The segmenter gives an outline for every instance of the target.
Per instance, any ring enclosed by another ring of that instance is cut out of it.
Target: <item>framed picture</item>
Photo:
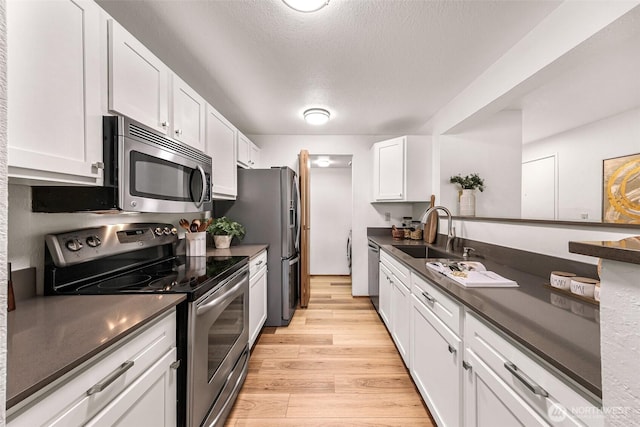
[[[640,153],[632,155],[603,160],[603,222],[610,223],[640,224]]]

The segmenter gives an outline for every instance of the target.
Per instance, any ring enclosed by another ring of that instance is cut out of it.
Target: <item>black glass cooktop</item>
[[[56,293],[77,294],[109,294],[132,293],[186,293],[190,301],[194,300],[210,290],[247,264],[249,258],[240,256],[218,257],[184,257],[180,256],[169,259],[124,273],[101,278],[73,287],[58,288]]]

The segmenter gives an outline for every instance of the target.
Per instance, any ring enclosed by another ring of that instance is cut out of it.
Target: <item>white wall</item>
[[[476,191],[476,216],[516,218],[520,217],[522,126],[520,110],[507,110],[493,116],[471,131],[454,135],[440,135],[438,139],[440,146],[440,199],[435,201],[449,208],[454,215],[459,215],[458,191],[460,187],[449,182],[451,176],[459,174],[465,176],[476,172],[484,179],[485,187],[484,192]]]
[[[348,154],[353,156],[352,169],[353,190],[352,195],[353,264],[352,271],[352,291],[354,295],[368,295],[367,280],[367,244],[366,227],[371,226],[389,226],[393,223],[400,224],[403,216],[412,216],[411,204],[396,203],[392,204],[371,204],[372,184],[372,160],[370,150],[371,144],[390,138],[394,136],[348,135],[249,135],[250,139],[256,143],[261,149],[261,163],[263,167],[278,166],[288,166],[298,171],[298,155],[301,149],[306,149],[311,153],[336,154]],[[390,212],[392,220],[388,223],[384,219],[384,212]]]
[[[180,230],[178,220],[182,217],[192,219],[201,215],[149,214],[126,213],[112,214],[77,213],[64,213],[56,214],[31,212],[31,192],[29,186],[10,184],[8,193],[9,197],[8,218],[8,261],[12,263],[12,269],[21,269],[29,267],[35,267],[38,293],[42,294],[44,273],[44,236],[49,233],[53,233],[95,226],[149,221],[170,223]]]
[[[8,202],[7,189],[7,101],[6,60],[6,15],[6,0],[0,0],[0,58],[4,59],[0,63],[0,309],[0,345],[0,426],[5,424],[6,398],[6,377],[7,367],[6,363],[7,349],[7,316],[5,308],[7,304],[7,225]]]
[[[316,168],[312,167],[310,175],[310,249],[310,273],[314,275],[350,275],[346,250],[348,235],[352,225],[352,189],[351,168]]]
[[[601,221],[602,215],[603,179],[603,159],[640,153],[640,107],[630,111],[580,126],[523,146],[522,160],[525,161],[557,154],[558,164],[558,204],[559,220],[581,221],[581,214],[586,213],[589,221]],[[640,103],[640,93],[637,101]]]

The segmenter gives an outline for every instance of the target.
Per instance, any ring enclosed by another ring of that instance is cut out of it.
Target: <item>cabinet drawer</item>
[[[159,320],[115,344],[86,362],[31,398],[29,403],[8,417],[8,425],[29,427],[45,425],[55,425],[62,419],[64,425],[82,425],[115,398],[166,353],[176,345],[176,318],[174,309]],[[117,377],[100,391],[96,391],[89,395],[89,390],[100,383],[107,383],[106,379],[113,376]],[[131,365],[127,369],[125,362]]]
[[[402,282],[405,287],[409,289],[410,277],[410,272],[408,268],[387,253],[382,250],[380,252],[380,261]]]
[[[411,286],[413,295],[420,301],[424,303],[433,313],[457,335],[461,335],[461,322],[462,310],[461,305],[416,274],[411,272]]]
[[[267,252],[268,251],[264,250],[250,260],[249,265],[250,277],[254,277],[260,269],[267,267]]]
[[[544,362],[529,354],[516,343],[505,337],[470,312],[466,312],[464,321],[465,339],[465,346],[479,358],[503,381],[541,415],[546,419],[553,422],[553,426],[604,426],[604,420],[596,405],[573,388],[568,385],[569,379],[562,379],[563,373],[554,372],[552,367],[548,366]],[[562,408],[566,408],[567,413],[562,414]]]

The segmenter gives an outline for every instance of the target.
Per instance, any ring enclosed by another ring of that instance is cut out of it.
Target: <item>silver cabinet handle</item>
[[[170,368],[176,370],[180,367],[181,363],[181,360],[177,360],[172,363],[171,362]]]
[[[107,376],[102,380],[87,390],[86,394],[89,396],[102,391],[128,370],[134,366],[134,361],[130,360],[120,365],[117,369]]]
[[[176,128],[175,133],[177,136],[181,136],[183,132],[182,129],[177,129]]]
[[[530,378],[520,370],[519,370],[517,366],[511,362],[505,362],[504,367],[515,377],[521,382],[530,390],[535,394],[545,397],[549,396],[548,392],[543,388],[537,384]]]
[[[257,262],[256,265],[257,266],[261,265],[263,262],[263,260],[261,260]]]
[[[166,128],[169,126],[169,122],[168,121],[164,121],[161,123],[161,127]]]
[[[425,291],[423,291],[422,294],[426,300],[430,302],[431,303],[435,303],[436,299],[428,293]]]
[[[92,163],[91,167],[97,169],[104,169],[104,163],[102,162],[94,162],[96,163]]]
[[[457,351],[452,345],[448,345],[448,351],[452,354],[456,354],[457,352]]]
[[[471,370],[472,368],[472,367],[468,362],[464,361],[463,360],[462,365],[465,370]]]

